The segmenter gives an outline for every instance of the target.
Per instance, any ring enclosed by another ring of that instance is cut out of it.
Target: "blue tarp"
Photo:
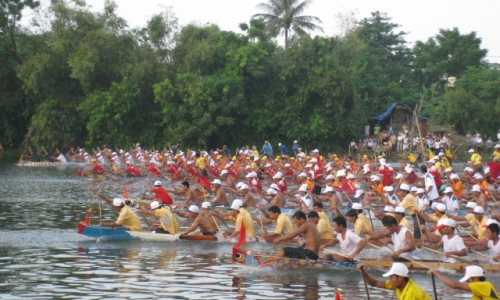
[[[401,102],[397,102],[388,107],[388,108],[384,113],[376,117],[377,120],[381,121],[385,119],[390,116],[390,115],[394,109],[398,104],[403,106],[413,113],[413,109],[412,109],[407,105]],[[426,118],[420,115],[418,116],[419,120],[425,120]]]

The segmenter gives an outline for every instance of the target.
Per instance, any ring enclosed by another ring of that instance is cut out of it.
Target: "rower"
[[[421,221],[417,220],[418,216],[415,212],[419,210],[419,206],[416,198],[411,194],[410,190],[411,190],[409,185],[402,183],[398,190],[398,196],[403,199],[400,204],[399,207],[403,208],[403,219],[404,217],[404,210],[408,211],[409,215],[413,218],[413,227],[415,228],[414,235],[414,239],[421,239],[421,231],[419,225]],[[404,226],[413,231],[409,223],[406,220],[401,222],[406,222]],[[396,207],[395,211],[401,214],[401,210],[398,212]]]
[[[387,186],[383,187],[383,189],[386,193],[384,199],[384,201],[385,205],[389,205],[393,207],[397,207],[400,203],[401,202],[398,197],[394,192],[394,187],[392,186]]]
[[[105,172],[105,171],[102,167],[97,161],[95,158],[92,158],[91,161],[94,164],[88,173],[89,174],[104,174]]]
[[[187,206],[193,204],[197,205],[202,204],[199,202],[204,202],[197,197],[196,193],[192,190],[190,189],[190,185],[188,181],[183,181],[181,184],[181,190],[174,191],[173,190],[174,194],[178,195],[185,196],[185,200],[179,205],[182,207],[189,207]]]
[[[214,236],[217,232],[217,227],[213,219],[206,216],[200,213],[199,207],[195,205],[191,205],[185,212],[176,211],[176,213],[182,217],[189,218],[193,218],[194,220],[190,227],[180,233],[180,236],[186,235],[199,227],[202,236]]]
[[[297,225],[298,229],[285,236],[275,239],[273,243],[277,244],[282,241],[292,239],[298,235],[302,234],[305,241],[301,247],[284,247],[283,252],[279,252],[277,256],[289,258],[302,259],[317,260],[318,258],[320,242],[321,239],[318,231],[316,227],[313,223],[307,221],[306,214],[302,211],[297,211],[293,216],[293,222]]]
[[[395,262],[389,271],[381,276],[385,277],[389,277],[389,280],[383,281],[377,280],[368,273],[365,264],[358,264],[357,269],[362,273],[363,273],[367,283],[374,287],[382,288],[391,290],[395,290],[398,299],[408,299],[431,300],[431,297],[412,280],[409,277],[409,269],[402,263]]]
[[[155,181],[154,186],[154,188],[151,187],[150,183],[146,184],[150,192],[154,192],[154,195],[146,199],[155,199],[162,202],[166,205],[170,205],[169,206],[173,204],[173,201],[171,197],[165,189],[161,186],[163,184],[159,181]]]
[[[394,219],[395,217],[399,224],[405,227],[409,230],[413,232],[413,228],[405,217],[405,210],[403,207],[399,206],[394,209]]]
[[[299,189],[299,191],[300,199],[291,199],[289,200],[290,202],[299,203],[303,209],[304,206],[311,210],[313,209],[313,201],[311,195],[309,195],[308,190],[308,185],[304,184],[302,184]]]
[[[473,211],[474,219],[473,219],[469,222],[465,222],[457,224],[458,225],[464,227],[477,226],[478,237],[479,241],[476,241],[466,242],[466,246],[479,245],[486,243],[485,226],[488,219],[488,218],[484,216],[484,209],[480,206],[476,206]]]
[[[101,194],[97,195],[106,201],[105,202],[111,205],[119,212],[119,216],[115,222],[100,222],[100,226],[116,227],[121,225],[132,231],[141,231],[141,224],[138,217],[132,209],[124,203],[123,199],[119,198],[115,198],[112,200],[108,198]]]
[[[467,215],[463,216],[460,216],[452,214],[446,213],[446,215],[456,221],[460,221],[467,222],[470,224],[475,218],[475,214],[473,212],[475,208],[478,205],[474,202],[467,202],[466,207]],[[472,233],[473,235],[477,235],[477,229],[476,225],[471,227]]]
[[[486,228],[485,233],[488,240],[487,244],[477,249],[478,250],[484,250],[489,249],[489,256],[491,257],[490,262],[493,263],[500,261],[500,239],[499,235],[500,233],[500,229],[499,225],[497,221],[490,218],[486,223]]]
[[[277,184],[273,183],[267,191],[266,190],[266,195],[263,195],[263,193],[259,192],[258,192],[261,198],[263,198],[270,203],[269,206],[277,206],[281,208],[285,207],[285,201],[284,197]],[[269,195],[269,198],[265,196]]]
[[[452,187],[447,187],[443,192],[445,196],[440,200],[446,205],[448,211],[456,215],[459,209],[459,202],[458,198],[454,195],[454,192]]]
[[[454,233],[456,225],[454,220],[450,218],[439,220],[438,225],[434,229],[439,231],[442,236],[441,240],[435,244],[430,246],[431,248],[436,249],[440,248],[442,245],[444,254],[443,258],[443,262],[454,263],[458,261],[454,258],[450,255],[459,256],[467,256],[467,249],[462,238]]]
[[[422,218],[426,222],[433,222],[433,228],[437,226],[438,221],[442,219],[447,219],[448,217],[445,212],[446,212],[446,204],[434,202],[431,207],[434,213],[430,215],[425,214],[417,211],[418,216]],[[441,238],[441,235],[439,231],[429,234],[424,235],[428,238],[430,238],[432,243],[440,242]],[[425,228],[425,224],[420,224],[421,231],[424,232],[424,231],[429,232],[429,229]]]
[[[255,231],[253,221],[251,216],[247,210],[246,210],[242,201],[236,198],[231,205],[230,210],[226,213],[219,208],[216,209],[217,214],[215,214],[219,219],[231,221],[235,223],[235,228],[226,230],[223,237],[232,238],[238,236],[241,231],[242,224],[244,224],[247,238],[254,239],[255,237]]]
[[[322,218],[319,216],[318,212],[314,211],[312,211],[308,213],[308,217],[309,221],[316,225],[317,228],[320,235],[321,239],[330,239],[334,238],[334,235],[331,227],[328,221],[326,221]]]
[[[363,220],[361,216],[365,217],[364,216],[363,214],[358,212],[359,211],[355,209],[351,209],[346,213],[345,217],[349,222],[353,224],[354,228],[354,232],[358,235],[360,235],[364,232],[373,230],[371,226],[365,222]],[[369,239],[369,234],[364,234],[365,239]],[[338,210],[336,216],[342,216]]]
[[[256,207],[256,202],[254,198],[250,192],[249,191],[249,185],[244,183],[239,183],[239,185],[237,185],[238,190],[235,190],[230,188],[229,190],[238,196],[243,197],[243,205],[247,208],[251,208]]]
[[[344,257],[337,255],[330,255],[325,256],[325,259],[338,261],[342,262],[343,261],[351,262],[355,259],[359,259],[359,254],[362,249],[366,246],[366,242],[351,230],[347,228],[347,223],[345,218],[341,216],[333,218],[333,229],[336,234],[336,238],[328,242],[320,247],[322,251],[325,247],[334,246],[339,242],[343,254],[348,257]]]
[[[430,269],[428,272],[429,275],[433,275],[442,281],[448,286],[452,288],[469,292],[473,294],[472,300],[489,300],[500,299],[500,294],[496,291],[494,286],[489,282],[487,282],[484,275],[484,271],[481,267],[472,265],[466,267],[464,277],[457,281],[454,280],[441,274],[434,269]]]
[[[269,207],[268,212],[265,211],[262,206],[257,207],[268,220],[263,220],[255,216],[252,218],[263,225],[271,224],[272,223],[276,223],[276,227],[274,232],[266,233],[265,228],[261,234],[263,238],[272,237],[280,237],[290,233],[295,230],[294,226],[292,222],[288,216],[281,212],[281,209],[277,206],[273,206]]]
[[[157,201],[153,201],[150,205],[149,211],[145,206],[139,206],[142,212],[147,215],[152,215],[159,218],[158,219],[160,222],[160,227],[152,230],[154,233],[169,234],[175,234],[179,232],[179,224],[177,220],[170,210],[170,207],[165,207],[162,202]]]
[[[391,258],[386,257],[382,257],[382,260],[390,260],[402,262],[406,262],[411,260],[412,256],[412,252],[416,249],[415,242],[414,238],[411,232],[405,227],[399,224],[396,218],[391,216],[387,216],[382,219],[383,226],[388,230],[374,233],[371,238],[376,240],[383,237],[392,236],[392,242],[394,246],[394,256]]]
[[[229,206],[229,203],[225,191],[221,188],[222,184],[221,180],[217,179],[214,179],[212,183],[211,181],[212,190],[215,194],[215,199],[210,202],[212,206],[219,205],[225,206]]]

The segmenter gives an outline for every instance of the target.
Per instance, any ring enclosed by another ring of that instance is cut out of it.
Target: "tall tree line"
[[[254,18],[240,25],[241,32],[222,31],[215,25],[188,25],[180,28],[173,12],[168,9],[152,17],[143,28],[129,28],[125,20],[116,15],[117,4],[108,0],[102,12],[91,12],[82,0],[70,5],[64,0],[53,0],[43,22],[51,24],[45,31],[34,31],[19,25],[24,7],[36,8],[40,3],[32,0],[10,0],[0,7],[0,143],[12,147],[23,145],[64,149],[77,145],[92,146],[106,144],[126,147],[138,141],[147,147],[163,148],[167,142],[178,143],[191,148],[214,148],[225,144],[232,148],[261,143],[266,139],[287,144],[298,138],[305,147],[312,146],[333,149],[360,135],[367,120],[383,111],[396,100],[415,106],[430,87],[434,92],[424,109],[425,115],[441,123],[454,125],[462,132],[479,130],[490,135],[499,129],[500,93],[499,74],[484,63],[487,51],[481,48],[481,40],[475,33],[461,34],[456,28],[439,30],[438,34],[409,48],[405,36],[385,13],[375,12],[369,17],[358,21],[354,29],[340,36],[325,37],[287,34],[287,48],[279,46],[264,19]],[[444,73],[458,78],[456,87],[450,88],[441,80]]]

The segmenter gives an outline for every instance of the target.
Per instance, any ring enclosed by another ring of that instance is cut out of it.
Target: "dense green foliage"
[[[52,0],[47,16],[34,22],[50,24],[44,30],[32,31],[19,25],[23,7],[37,7],[39,2],[28,0],[1,1],[0,11],[0,143],[13,147],[20,145],[64,149],[79,145],[93,146],[107,144],[124,148],[138,141],[146,147],[163,147],[169,142],[193,148],[215,148],[225,144],[232,148],[261,143],[268,138],[275,146],[279,141],[288,145],[297,138],[304,147],[336,148],[361,135],[365,123],[396,101],[402,101],[411,106],[426,98],[424,112],[438,123],[455,125],[462,132],[479,130],[489,135],[500,128],[500,81],[498,72],[487,67],[483,61],[487,51],[480,47],[481,40],[473,33],[462,35],[456,29],[439,31],[437,36],[409,48],[404,35],[385,13],[375,12],[370,17],[359,21],[354,29],[341,36],[311,38],[298,28],[287,27],[298,35],[287,36],[286,50],[273,39],[280,26],[272,33],[266,19],[254,19],[240,25],[241,33],[222,31],[215,25],[190,25],[180,28],[172,11],[167,10],[151,17],[144,27],[131,29],[116,13],[115,2],[107,2],[103,12],[92,13],[81,0],[71,5],[62,0]],[[443,73],[458,77],[456,87],[447,89],[441,80]],[[284,1],[301,5],[308,2]]]

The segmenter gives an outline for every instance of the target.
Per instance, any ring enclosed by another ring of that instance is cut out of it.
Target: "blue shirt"
[[[272,151],[273,150],[271,145],[267,144],[264,144],[263,149],[263,155],[270,156]]]
[[[281,148],[281,150],[282,154],[287,155],[289,154],[289,152],[286,146],[282,145]]]
[[[295,154],[296,156],[298,153],[298,149],[300,148],[300,144],[298,143],[294,143],[293,146],[293,151]]]

